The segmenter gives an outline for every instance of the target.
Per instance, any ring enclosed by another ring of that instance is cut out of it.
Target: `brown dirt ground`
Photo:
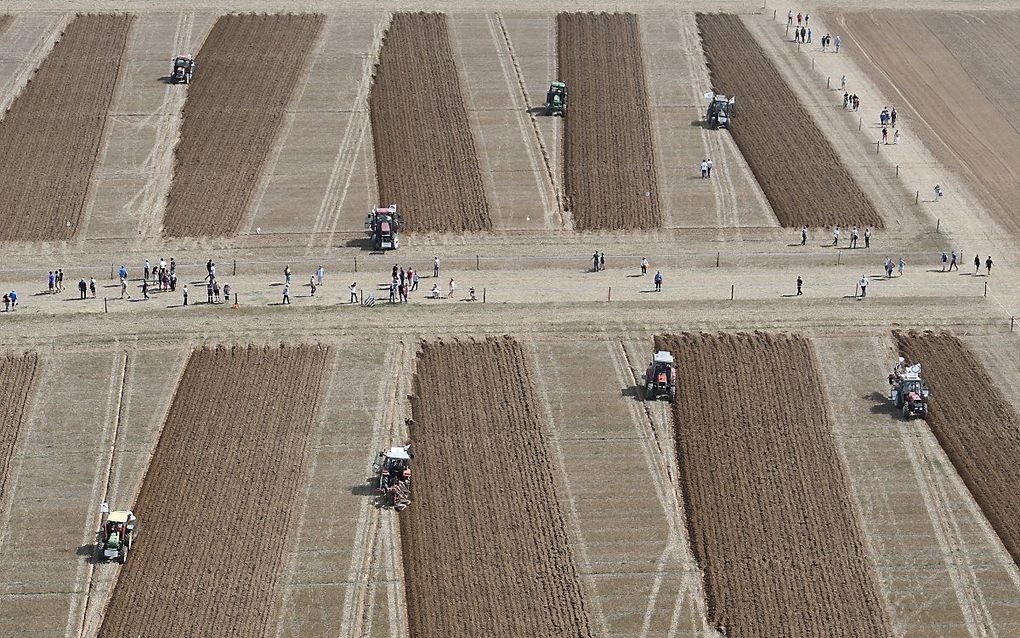
[[[757,42],[737,15],[697,13],[697,20],[714,90],[728,96],[736,96],[738,109],[730,132],[773,208],[783,227],[860,226],[884,227],[883,218],[840,161],[838,154]]]
[[[673,407],[678,463],[692,548],[704,575],[709,622],[717,628],[726,627],[726,636],[774,636],[781,626],[783,636],[839,635],[866,638],[892,635],[853,508],[846,469],[842,465],[833,436],[827,400],[820,383],[820,374],[808,340],[800,337],[759,334],[685,335],[656,337],[656,349],[672,350],[679,364],[678,398]]]
[[[133,17],[125,15],[79,15],[68,25],[61,38],[0,123],[0,240],[67,240],[78,232],[90,179],[99,152],[108,113]]]
[[[9,15],[0,15],[0,35],[2,35],[6,29],[10,24],[13,20],[13,16]]]
[[[938,160],[975,183],[977,192],[997,220],[1013,232],[1020,232],[1020,217],[1016,212],[1016,203],[1020,198],[1020,171],[1016,159],[1020,153],[1020,133],[1015,126],[1020,114],[1020,58],[1015,35],[1020,29],[1020,12],[1002,12],[884,11],[841,14],[835,19],[846,32],[844,39],[855,44],[848,50],[862,58],[860,66],[887,95],[900,97],[894,104],[901,120],[923,123],[914,129],[938,156]]]
[[[572,210],[575,228],[579,230],[619,230],[659,228],[662,222],[642,46],[638,17],[630,13],[558,13],[557,18],[557,44],[559,79],[567,84],[569,95],[568,110],[564,125],[563,152],[563,177],[567,208]],[[537,97],[544,104],[544,95]]]
[[[446,14],[440,13],[395,13],[384,39],[369,95],[369,103],[380,205],[397,204],[402,211],[404,228],[412,232],[433,232],[490,230],[492,226],[488,204],[455,59],[451,48]]]
[[[545,424],[534,394],[533,377],[524,350],[516,340],[506,337],[475,341],[424,343],[417,360],[410,432],[415,452],[413,504],[400,517],[410,635],[420,637],[484,635],[511,637],[594,635],[556,496]]]
[[[0,500],[4,495],[9,467],[25,414],[25,409],[33,388],[37,370],[38,358],[35,354],[27,354],[20,356],[5,356],[0,359]]]
[[[163,234],[174,237],[221,236],[234,234],[243,220],[266,158],[282,123],[293,92],[301,77],[324,20],[322,14],[292,15],[228,15],[219,18],[196,57],[198,66],[191,86],[179,88],[188,92],[179,142],[176,148],[174,172],[163,219]]]
[[[932,389],[930,413],[926,420],[935,436],[1014,560],[1020,566],[1020,495],[1017,491],[1017,469],[1020,465],[1020,417],[985,369],[969,349],[954,336],[943,333],[898,333],[894,334],[902,355],[910,362],[921,362],[923,376]]]
[[[105,613],[99,636],[262,636],[273,621],[271,604],[279,574],[302,471],[306,441],[316,413],[321,381],[329,349],[315,346],[279,347],[194,350],[182,377],[134,507],[141,529],[135,551],[124,567]]]

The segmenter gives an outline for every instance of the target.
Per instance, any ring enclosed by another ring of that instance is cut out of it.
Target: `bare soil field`
[[[594,635],[555,489],[545,423],[534,395],[534,381],[524,349],[514,339],[506,337],[477,341],[425,342],[417,359],[410,431],[414,452],[414,504],[400,515],[400,522],[410,634],[421,638],[480,634],[510,637]]]
[[[894,335],[902,355],[910,363],[921,362],[923,376],[932,389],[931,409],[926,421],[937,439],[1015,562],[1020,565],[1020,497],[1016,489],[1016,469],[1020,463],[1020,417],[985,369],[970,350],[953,335],[942,333],[898,333]]]
[[[68,25],[60,39],[21,94],[16,98],[0,124],[0,207],[0,241],[22,240],[26,241],[67,240],[78,232],[90,180],[99,150],[133,17],[126,15],[79,15]]]
[[[884,227],[883,219],[867,196],[842,164],[836,151],[743,23],[738,15],[697,13],[697,21],[715,92],[737,97],[737,109],[731,133],[783,227],[860,226]]]
[[[575,228],[579,230],[620,230],[658,228],[662,225],[653,139],[650,122],[649,102],[638,16],[630,13],[564,13],[557,14],[557,49],[559,80],[565,82],[569,90],[568,111],[564,119],[563,158],[563,185],[567,207],[573,214]],[[537,101],[544,102],[544,96],[538,96]]]
[[[13,16],[9,15],[0,15],[0,34],[1,36],[13,20]]]
[[[375,156],[380,205],[396,204],[402,209],[404,228],[412,232],[478,231],[492,229],[489,208],[454,55],[451,46],[446,15],[441,13],[395,13],[384,38],[368,99]]]
[[[321,378],[329,355],[328,347],[265,347],[197,349],[188,361],[133,509],[142,525],[135,551],[122,570],[103,620],[99,636],[149,635],[262,636],[273,620],[270,602],[274,596],[304,462],[306,441],[316,415]]]
[[[757,333],[733,335],[673,335],[656,337],[656,349],[672,350],[679,363],[678,397],[673,409],[678,463],[692,549],[704,573],[709,622],[730,636],[774,636],[780,626],[785,636],[892,636],[892,631],[880,599],[850,495],[848,477],[838,455],[819,371],[808,340],[800,337]]]
[[[263,15],[226,15],[218,19],[195,59],[198,65],[192,84],[179,89],[188,91],[180,137],[175,153],[174,173],[164,213],[163,234],[174,237],[221,236],[234,234],[243,221],[267,156],[273,144],[294,90],[300,80],[324,19],[319,14]]]
[[[4,496],[9,466],[25,415],[25,408],[34,386],[38,361],[38,357],[32,353],[19,356],[7,355],[0,359],[0,502]]]
[[[969,180],[998,223],[1013,233],[1020,232],[1020,221],[1015,204],[1020,198],[1020,171],[1015,160],[1020,152],[1020,133],[1015,126],[1020,112],[1020,54],[1015,45],[1015,34],[1020,27],[1020,12],[884,11],[840,14],[834,19],[844,32],[853,55],[860,56],[860,66],[879,87],[892,98],[902,120],[917,122],[916,130],[941,163]]]

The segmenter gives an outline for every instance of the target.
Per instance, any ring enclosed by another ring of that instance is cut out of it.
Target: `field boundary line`
[[[295,540],[283,548],[285,559],[278,586],[282,590],[279,596],[274,597],[273,606],[275,613],[271,614],[276,626],[275,636],[280,637],[283,631],[283,615],[287,610],[291,595],[296,568],[297,554],[293,545],[300,546],[304,528],[305,513],[307,512],[309,490],[305,488],[299,513],[297,512]],[[315,427],[318,434],[318,442],[321,443],[321,433],[326,417],[321,405],[329,405],[332,399],[340,365],[340,348],[332,348],[327,377],[325,381],[325,395],[317,410]],[[312,455],[311,462],[307,461],[308,450],[313,447],[309,442],[306,446],[301,480],[303,485],[309,486],[318,466],[318,455]],[[320,387],[324,381],[320,379]]]
[[[662,586],[665,563],[669,556],[675,554],[683,570],[680,591],[677,595],[677,605],[682,605],[681,593],[690,595],[704,632],[709,633],[712,628],[708,624],[705,595],[701,587],[703,577],[687,537],[687,527],[683,509],[684,501],[676,459],[675,447],[670,439],[673,435],[672,418],[667,415],[662,424],[664,437],[657,432],[655,415],[647,402],[641,401],[638,407],[636,397],[629,407],[635,427],[641,441],[642,452],[646,460],[648,469],[655,468],[659,472],[650,472],[669,532],[667,544],[657,564],[652,591],[643,621],[641,637],[648,636],[656,602]],[[641,387],[632,355],[622,338],[606,344],[618,379],[623,384],[629,383],[640,392]],[[674,614],[680,613],[675,607]]]
[[[130,44],[137,41],[136,15],[129,15],[128,33],[117,56],[117,76],[112,88],[112,95],[102,122],[101,141],[92,165],[87,187],[82,199],[81,212],[73,229],[73,241],[82,251],[87,238],[88,228],[95,203],[101,172],[101,167],[105,164],[109,149],[112,129],[110,122],[115,118],[116,107],[122,99],[126,72],[125,55]]]
[[[562,514],[567,520],[569,534],[576,545],[581,568],[579,570],[585,589],[585,601],[590,603],[595,622],[597,622],[602,635],[610,635],[608,620],[599,599],[597,586],[590,560],[589,553],[577,513],[578,507],[566,470],[565,459],[559,440],[560,435],[554,419],[546,388],[545,376],[539,363],[539,355],[536,342],[529,337],[526,350],[522,349],[528,356],[527,367],[538,381],[538,385],[533,389],[549,432],[545,442],[552,456],[551,460],[555,468],[549,468],[562,484],[569,507]]]
[[[0,87],[0,121],[6,120],[6,113],[16,99],[60,39],[63,31],[75,15],[71,13],[62,13],[53,17],[46,25],[41,36],[36,41],[31,50],[22,57],[23,67]],[[13,21],[7,28],[8,30],[14,25]]]
[[[339,220],[341,210],[351,184],[370,121],[368,102],[369,91],[374,80],[373,70],[377,62],[383,38],[391,18],[391,14],[386,12],[374,26],[371,52],[364,55],[362,63],[362,75],[353,101],[351,105],[349,118],[338,146],[327,186],[317,214],[313,222],[313,232],[310,236],[307,248],[309,252],[315,249],[316,234],[328,232],[324,246],[328,249],[332,242]],[[342,175],[346,175],[341,189],[340,183]]]
[[[381,518],[371,498],[364,498],[359,508],[347,579],[349,585],[344,595],[339,636],[343,638],[351,638],[364,635],[363,623],[366,613],[371,616],[371,609],[368,603],[370,581],[375,563],[376,539]],[[385,375],[386,381],[379,385],[375,415],[372,424],[369,457],[366,461],[366,467],[370,466],[386,435],[387,414],[396,398],[396,380],[394,375]],[[399,355],[396,350],[404,347],[402,341],[387,348],[382,369],[392,370]]]
[[[562,194],[549,158],[549,154],[539,129],[536,116],[532,111],[533,105],[524,80],[523,74],[501,12],[486,15],[494,40],[497,40],[497,50],[499,46],[493,23],[493,16],[499,29],[505,47],[514,70],[520,93],[523,98],[528,120],[544,166],[545,176],[548,181],[540,184],[539,192],[542,199],[543,207],[546,211],[550,210],[548,195],[545,188],[549,188],[554,197],[557,227],[570,230],[564,216]],[[522,121],[523,116],[518,109],[517,117],[521,130],[532,166],[536,168],[537,160]],[[510,77],[500,57],[500,64],[509,86]],[[512,88],[508,86],[512,97],[517,98]],[[514,99],[514,106],[517,107],[517,100]]]

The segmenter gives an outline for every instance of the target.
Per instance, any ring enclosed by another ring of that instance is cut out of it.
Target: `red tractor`
[[[410,462],[412,457],[409,446],[393,447],[379,452],[373,467],[376,477],[376,490],[384,504],[393,506],[395,510],[401,511],[410,504],[410,493],[411,477]]]
[[[671,353],[667,351],[657,351],[654,356],[645,373],[644,400],[655,400],[665,395],[671,403],[676,401],[677,366]]]
[[[921,363],[906,366],[904,358],[900,357],[893,371],[888,378],[890,386],[890,399],[906,420],[916,415],[923,419],[927,416],[929,400],[931,392],[921,377]]]

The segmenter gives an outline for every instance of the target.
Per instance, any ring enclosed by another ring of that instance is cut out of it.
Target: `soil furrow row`
[[[10,464],[26,414],[26,407],[34,385],[38,366],[38,357],[33,353],[19,356],[4,355],[0,360],[0,503],[4,498]]]

